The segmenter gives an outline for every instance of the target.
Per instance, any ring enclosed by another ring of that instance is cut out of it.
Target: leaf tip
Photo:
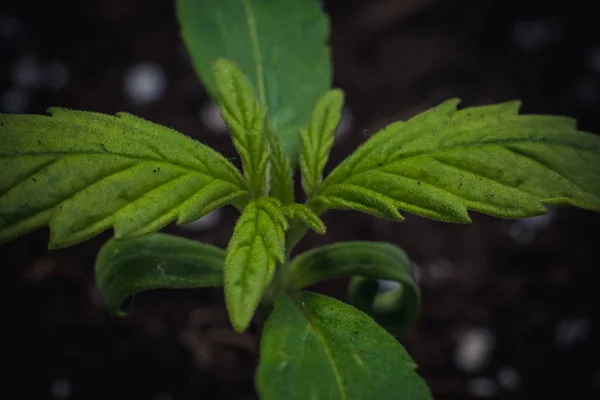
[[[248,318],[244,316],[237,315],[234,313],[230,313],[230,321],[233,328],[235,332],[239,333],[243,333],[249,326],[251,322],[252,317]]]
[[[47,248],[50,250],[55,250],[67,247],[70,245],[64,242],[66,242],[65,238],[61,235],[57,234],[56,231],[51,228],[50,229],[50,234],[48,243]]]
[[[339,88],[334,88],[330,90],[329,95],[332,101],[336,103],[343,103],[345,98],[345,94],[343,90]]]
[[[320,235],[324,235],[326,232],[326,228],[324,224],[319,224],[315,226],[314,225],[313,229],[316,233]]]
[[[218,58],[213,64],[213,70],[216,74],[217,73],[221,71],[226,71],[230,69],[234,66],[233,62],[230,61],[224,58]]]

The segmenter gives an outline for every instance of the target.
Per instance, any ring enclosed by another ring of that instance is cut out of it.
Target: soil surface
[[[324,217],[329,230],[325,237],[307,236],[298,250],[345,240],[381,240],[402,246],[417,264],[423,300],[420,322],[401,338],[437,399],[495,399],[600,398],[600,362],[599,307],[600,215],[573,209],[552,207],[548,216],[519,222],[500,220],[474,213],[470,226],[444,224],[408,215],[405,222],[397,224],[356,213],[330,212]],[[593,2],[571,0],[553,5],[545,1],[481,0],[350,0],[324,2],[332,23],[331,45],[336,84],[347,92],[345,127],[334,147],[329,169],[379,128],[394,120],[405,119],[449,97],[459,97],[469,106],[518,98],[524,100],[523,112],[563,114],[578,118],[582,129],[600,133],[600,34]],[[257,327],[240,336],[229,327],[221,290],[156,291],[138,296],[128,319],[111,319],[101,304],[93,279],[93,263],[98,249],[111,236],[108,232],[82,244],[58,251],[47,251],[48,230],[42,230],[0,247],[3,342],[3,391],[11,398],[52,399],[255,399],[253,376],[257,360]],[[44,2],[8,0],[0,6],[0,75],[2,112],[41,113],[52,105],[109,113],[127,111],[177,129],[232,157],[234,153],[228,137],[222,134],[179,40],[171,1],[112,0]],[[189,228],[169,226],[165,231],[225,247],[237,213],[228,208],[200,226]],[[142,65],[156,88],[145,101],[124,89],[133,67]],[[346,281],[336,281],[314,289],[344,299]]]

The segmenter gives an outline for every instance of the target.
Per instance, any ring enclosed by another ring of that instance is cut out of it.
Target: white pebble
[[[412,264],[413,270],[413,275],[416,282],[418,284],[422,282],[423,273],[421,267],[417,264],[413,262]]]
[[[511,391],[516,391],[520,387],[521,383],[521,378],[517,370],[512,367],[508,366],[502,366],[497,372],[497,379],[500,386],[506,390]]]
[[[354,119],[352,112],[347,108],[345,107],[342,109],[340,122],[336,130],[335,135],[335,140],[338,141],[343,140],[350,132],[353,127]]]
[[[226,124],[221,115],[219,107],[215,103],[211,101],[206,101],[202,106],[200,110],[200,117],[202,122],[209,130],[215,134],[220,135],[224,135],[228,133],[228,129]]]
[[[598,73],[600,73],[600,45],[597,45],[590,49],[589,57],[589,61],[591,69]]]
[[[13,83],[29,88],[35,88],[39,87],[43,79],[43,71],[34,55],[27,55],[15,61],[11,67],[11,71],[10,72]]]
[[[378,279],[378,293],[381,293],[379,294],[390,292],[395,290],[400,287],[400,283],[397,282],[393,280]]]
[[[58,91],[64,88],[68,84],[70,74],[68,69],[66,65],[60,61],[56,60],[47,64],[44,68],[44,79],[45,83],[50,89]]]
[[[556,208],[549,207],[547,213],[543,215],[534,217],[526,218],[508,222],[504,230],[504,232],[516,242],[520,244],[526,244],[535,239],[540,232],[550,227],[556,216]]]
[[[433,280],[439,281],[443,281],[448,279],[452,276],[453,272],[453,266],[447,259],[438,258],[427,264],[427,269],[429,274]]]
[[[22,32],[22,27],[19,21],[15,17],[11,16],[2,16],[0,19],[0,38],[5,39],[13,39],[18,37]]]
[[[486,378],[481,377],[470,380],[467,385],[467,390],[472,396],[486,398],[493,397],[496,393],[497,390],[495,382],[493,380]]]
[[[591,329],[590,321],[582,318],[573,318],[571,319],[564,320],[558,323],[555,329],[555,336],[554,334],[555,341],[558,347],[565,348],[569,347],[583,340],[588,337]]]
[[[464,333],[459,339],[455,349],[453,357],[454,363],[461,371],[468,373],[474,373],[480,371],[489,361],[491,357],[495,343],[495,338],[493,334],[489,329],[483,328],[473,328]]]
[[[155,102],[163,96],[167,87],[167,77],[162,67],[156,63],[150,62],[145,62],[132,66],[124,75],[124,90],[126,94],[133,103],[137,105],[145,105]]]
[[[70,397],[72,392],[72,385],[67,379],[61,378],[55,380],[52,384],[50,389],[52,396],[56,399],[60,400],[64,400]]]
[[[543,48],[556,40],[562,35],[562,27],[557,20],[549,19],[539,19],[541,20],[524,21],[520,21],[515,24],[513,28],[513,40],[516,46],[524,50],[534,50]]]
[[[593,376],[593,380],[595,384],[599,387],[600,387],[600,371],[596,371]]]
[[[0,102],[0,108],[2,112],[9,113],[22,113],[26,111],[29,105],[30,98],[29,94],[26,89],[19,87],[15,87],[3,93]]]
[[[222,218],[222,209],[217,209],[210,212],[204,216],[197,220],[187,224],[181,226],[184,228],[192,230],[207,230],[214,227],[219,223]]]
[[[593,107],[600,103],[600,84],[598,84],[595,78],[587,76],[581,79],[576,85],[575,89],[578,97],[581,102],[585,105],[589,107]]]

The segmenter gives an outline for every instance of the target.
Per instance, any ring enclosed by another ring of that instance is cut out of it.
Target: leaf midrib
[[[159,157],[155,158],[144,156],[138,156],[127,154],[112,152],[79,151],[70,152],[68,151],[45,151],[43,152],[24,152],[0,154],[0,158],[17,158],[23,156],[34,156],[53,155],[59,157],[52,162],[58,161],[61,158],[67,156],[92,155],[109,155],[121,157],[132,160],[137,161],[137,163],[148,162],[160,162],[184,169],[205,176],[218,180],[233,184],[243,189],[236,181],[227,181],[211,174],[210,171],[203,171],[196,167],[178,162]],[[199,160],[197,161],[203,165],[206,165]]]
[[[330,348],[323,332],[319,329],[318,324],[313,322],[311,319],[312,314],[310,310],[307,309],[302,300],[298,300],[294,299],[300,311],[306,320],[308,325],[313,329],[317,336],[323,344],[324,351],[331,366],[341,398],[344,400],[347,400],[347,395],[344,388],[342,378],[337,365],[334,360]]]
[[[349,172],[345,174],[344,178],[339,182],[330,183],[329,181],[335,177],[335,170],[331,173],[322,186],[322,191],[324,191],[332,185],[341,184],[345,182],[350,176],[354,177],[381,169],[389,167],[395,163],[399,163],[411,158],[422,156],[428,156],[450,150],[461,148],[472,148],[489,146],[494,145],[503,145],[533,143],[543,143],[549,146],[560,146],[572,148],[581,151],[596,153],[596,149],[600,155],[600,148],[579,146],[575,144],[560,141],[554,142],[549,142],[547,138],[543,139],[498,139],[475,143],[471,142],[462,142],[450,146],[438,147],[432,149],[422,150],[417,150],[397,156],[398,158],[388,163],[389,158],[393,157],[397,154],[391,153],[382,163],[383,165],[363,170],[364,171],[355,172],[357,165],[352,166]],[[357,164],[369,156],[364,156],[357,160]]]
[[[249,0],[241,0],[245,13],[252,46],[253,57],[256,64],[257,85],[261,104],[266,105],[266,95],[262,56],[260,49],[260,44],[258,36],[256,20],[252,6]]]
[[[93,186],[108,178],[121,174],[126,171],[135,167],[143,162],[158,162],[173,165],[187,171],[169,179],[146,191],[134,199],[121,206],[118,210],[107,216],[102,217],[92,222],[94,224],[99,223],[115,215],[124,208],[156,190],[172,183],[191,173],[196,173],[211,178],[211,181],[220,181],[237,186],[241,189],[235,182],[227,181],[206,173],[201,172],[179,163],[175,163],[160,158],[156,159],[148,157],[136,157],[110,152],[37,152],[19,153],[15,155],[4,155],[0,154],[0,157],[13,158],[25,155],[53,154],[59,156],[49,163],[45,163],[43,168],[38,168],[30,177],[44,168],[55,163],[65,156],[74,155],[105,155],[118,156],[135,161],[118,170],[103,176],[70,194],[65,198],[42,210],[38,211],[33,215],[24,219],[17,220],[2,229],[8,229],[18,225],[45,212],[51,212],[57,207]],[[185,199],[179,202],[177,206],[158,216],[155,220],[171,212],[178,213],[183,204],[206,186],[206,184]],[[0,198],[26,180],[22,178],[20,181],[0,194]],[[53,216],[49,219],[52,220]]]

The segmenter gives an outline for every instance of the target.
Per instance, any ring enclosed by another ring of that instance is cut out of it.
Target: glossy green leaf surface
[[[513,102],[456,110],[459,100],[453,99],[418,115],[406,122],[393,123],[372,137],[345,160],[328,176],[312,206],[316,208],[354,209],[394,220],[402,220],[398,209],[441,221],[469,223],[468,209],[497,217],[513,219],[541,215],[547,211],[543,204],[568,205],[598,212],[600,208],[600,136],[577,130],[575,121],[565,117],[517,114],[521,103]]]
[[[211,245],[162,233],[155,233],[140,238],[120,240],[111,239],[103,246],[98,254],[95,265],[95,277],[101,297],[112,314],[121,316],[125,315],[127,310],[124,304],[137,293],[157,289],[183,289],[220,286],[223,282],[223,270],[225,258],[225,250]]]
[[[293,173],[289,160],[285,154],[277,136],[269,131],[268,140],[269,138],[270,156],[269,183],[270,188],[269,195],[280,200],[284,206],[294,202]]]
[[[0,242],[8,241],[45,225],[50,226],[50,246],[55,248],[68,246],[85,240],[113,226],[117,238],[135,237],[156,231],[177,218],[179,224],[196,220],[214,209],[248,196],[245,182],[238,170],[223,156],[206,146],[170,129],[124,113],[111,116],[97,113],[57,109],[49,109],[51,116],[0,114]]]
[[[231,132],[234,145],[241,158],[245,176],[252,194],[256,197],[262,196],[265,188],[266,169],[269,158],[269,150],[265,131],[266,121],[266,108],[256,100],[252,85],[236,65],[226,59],[220,59],[215,62],[214,73],[221,113]]]
[[[284,262],[285,253],[285,231],[288,227],[288,223],[281,210],[279,201],[273,198],[263,197],[249,203],[238,220],[228,246],[225,262],[225,299],[231,322],[235,330],[239,332],[243,331],[247,328],[262,297],[274,274],[277,262]]]
[[[260,358],[256,381],[261,400],[304,400],[311,399],[334,400],[396,400],[400,399],[423,400],[431,398],[428,388],[415,370],[416,366],[402,345],[367,315],[351,306],[326,296],[303,291],[294,298],[284,294],[277,299],[274,309],[264,328],[260,348]]]
[[[234,61],[251,81],[257,92],[259,100],[268,107],[270,121],[292,165],[296,165],[300,147],[299,128],[307,125],[310,114],[317,100],[331,85],[331,68],[327,43],[329,25],[319,0],[290,0],[282,1],[260,0],[177,0],[177,13],[182,35],[196,71],[210,94],[216,96],[216,87],[211,67],[217,59],[224,58]]]
[[[337,88],[328,92],[320,98],[313,112],[308,129],[301,129],[301,153],[300,164],[302,176],[302,186],[309,199],[319,188],[322,181],[322,173],[328,159],[331,148],[334,142],[336,129],[340,121],[344,97],[343,92]]]
[[[395,334],[399,334],[417,320],[420,303],[420,293],[414,278],[412,264],[403,250],[393,244],[381,242],[352,241],[332,244],[313,249],[296,256],[289,265],[287,280],[287,286],[296,289],[302,289],[319,282],[336,278],[353,277],[350,285],[349,302],[370,315],[379,323]],[[379,293],[378,279],[395,281],[400,285],[390,292]]]

